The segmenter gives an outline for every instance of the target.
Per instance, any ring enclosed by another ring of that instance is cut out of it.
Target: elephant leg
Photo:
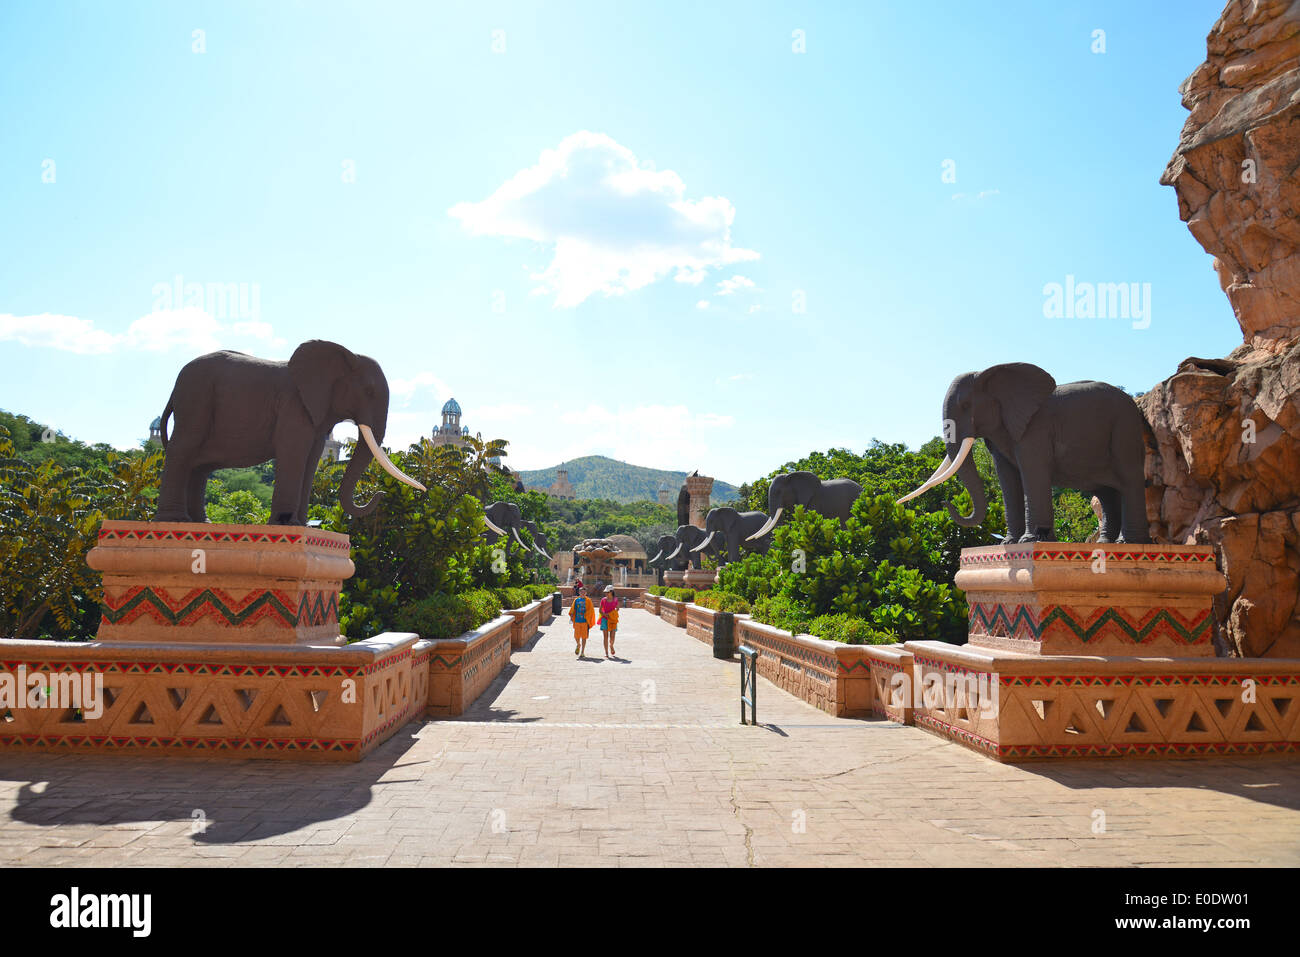
[[[273,489],[269,524],[296,524],[299,511],[306,457],[314,441],[313,437],[299,438],[295,436],[290,442],[283,442],[276,450],[276,473]]]
[[[1121,526],[1120,496],[1116,489],[1108,487],[1099,487],[1093,493],[1098,499],[1101,505],[1102,514],[1099,529],[1098,543],[1113,543],[1118,540]]]
[[[321,436],[309,451],[304,470],[299,501],[299,508],[294,520],[294,524],[305,525],[307,521],[307,515],[313,482],[324,446],[325,437]]]
[[[1025,535],[1026,508],[1024,490],[1019,469],[990,443],[986,443],[993,458],[1003,497],[1008,542],[1017,542]]]
[[[1050,473],[1044,457],[1031,458],[1028,468],[1022,467],[1020,477],[1025,493],[1025,517],[1026,529],[1019,542],[1056,541]]]
[[[160,477],[158,501],[154,521],[205,521],[205,513],[203,509],[192,516],[189,511],[190,487],[193,474],[197,468],[201,442],[183,432],[172,436],[165,454],[164,466]]]
[[[191,522],[206,522],[206,492],[208,481],[212,470],[206,466],[199,466],[192,470],[187,480],[186,493],[186,508]]]
[[[1149,522],[1147,515],[1144,476],[1140,474],[1125,484],[1119,493],[1122,504],[1122,540],[1129,544],[1147,544],[1151,543]]]

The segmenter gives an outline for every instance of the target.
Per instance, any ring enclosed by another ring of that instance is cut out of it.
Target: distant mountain
[[[567,468],[570,482],[575,486],[577,499],[607,499],[619,502],[628,502],[644,500],[657,501],[660,483],[667,484],[671,492],[669,504],[675,506],[677,495],[687,473],[663,470],[633,465],[603,456],[588,456],[567,461],[555,467],[518,472],[526,488],[546,491],[555,480],[557,468]],[[711,494],[712,504],[739,498],[739,493],[736,487],[715,478]]]

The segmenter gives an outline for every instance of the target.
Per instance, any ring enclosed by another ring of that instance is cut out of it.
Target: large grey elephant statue
[[[751,544],[747,544],[747,539],[765,525],[769,517],[765,513],[756,511],[740,512],[733,508],[724,506],[711,509],[706,517],[705,524],[706,537],[694,550],[712,554],[721,561],[734,562],[739,560],[742,543],[749,549],[763,553],[767,551],[771,541],[770,537],[761,537]]]
[[[252,466],[274,459],[276,464],[269,523],[305,525],[312,482],[326,440],[340,421],[356,422],[361,439],[344,473],[339,494],[342,507],[353,517],[368,515],[378,505],[378,495],[361,507],[354,500],[355,485],[372,458],[396,478],[424,492],[425,487],[396,468],[382,450],[390,394],[386,379],[377,362],[330,341],[312,340],[299,345],[287,362],[266,360],[225,349],[193,359],[181,369],[161,417],[161,441],[166,453],[154,521],[206,522],[205,498],[208,478],[215,469]],[[168,436],[168,418],[174,418],[174,428]]]
[[[1118,387],[1092,380],[1057,385],[1051,374],[1029,363],[1006,363],[955,377],[945,397],[943,407],[947,456],[935,473],[920,487],[899,501],[907,501],[957,474],[972,498],[972,514],[963,517],[948,503],[953,520],[966,527],[983,522],[988,502],[970,450],[976,438],[983,438],[996,467],[1005,506],[1009,542],[1055,541],[1052,488],[1067,487],[1098,498],[1102,511],[1099,542],[1150,543],[1145,504],[1144,448],[1144,419],[1135,401]]]
[[[520,528],[527,528],[517,504],[509,502],[495,502],[485,508],[484,515],[487,530],[484,534],[489,544],[494,544],[503,536],[510,535],[527,552],[530,548],[519,535]],[[531,550],[541,554],[549,560],[549,555],[534,545]]]
[[[779,522],[784,512],[800,505],[825,517],[845,522],[849,518],[852,506],[861,493],[862,487],[854,481],[841,478],[824,481],[811,472],[797,471],[781,474],[773,478],[769,487],[768,519],[762,527],[747,537],[747,541],[757,540],[768,534]]]
[[[685,524],[679,526],[675,532],[674,539],[676,544],[673,551],[666,556],[668,560],[683,558],[687,560],[687,566],[698,570],[702,569],[702,557],[697,548],[706,538],[704,530],[695,525]]]
[[[656,554],[648,560],[647,564],[657,570],[657,584],[662,585],[664,580],[664,571],[669,566],[668,555],[674,552],[677,547],[677,541],[674,535],[666,535],[659,537]],[[685,568],[684,560],[680,567]]]
[[[549,546],[547,537],[533,521],[529,520],[524,520],[521,525],[529,531],[533,542],[535,551],[548,561],[550,560]]]

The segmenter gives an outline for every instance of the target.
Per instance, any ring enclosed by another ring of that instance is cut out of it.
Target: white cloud
[[[743,289],[752,289],[756,287],[754,281],[746,277],[740,275],[736,275],[728,279],[718,282],[716,295],[721,296],[731,295]]]
[[[747,313],[752,315],[760,311],[761,307],[757,304],[753,304],[748,308]]]
[[[390,399],[399,400],[404,405],[409,404],[418,392],[426,390],[431,393],[434,399],[443,402],[452,397],[452,391],[446,382],[429,371],[423,371],[408,379],[395,378],[389,381]]]
[[[277,348],[286,344],[286,340],[275,336],[271,324],[263,322],[239,322],[230,327],[224,326],[201,308],[190,308],[156,310],[132,322],[124,333],[113,333],[97,328],[93,320],[55,314],[20,316],[0,313],[0,341],[16,341],[27,346],[49,348],[81,354],[103,354],[121,351],[165,352],[175,349],[197,353],[211,352],[230,344],[229,339],[251,338]]]
[[[696,308],[702,310],[706,310],[710,308],[710,304],[708,300],[699,300],[696,304]]]
[[[0,313],[0,341],[16,341],[27,346],[49,348],[81,354],[101,354],[113,351],[116,336],[94,328],[93,321],[70,316],[45,313],[40,315],[20,316]]]
[[[590,403],[585,409],[565,412],[560,415],[565,443],[561,449],[549,443],[549,454],[556,462],[591,454],[604,454],[620,460],[653,467],[680,469],[703,467],[708,458],[710,435],[734,425],[733,416],[714,413],[693,413],[685,406],[647,405],[612,409]],[[519,460],[531,460],[530,449],[520,448]]]
[[[537,164],[519,171],[484,201],[456,203],[449,211],[471,234],[525,239],[554,246],[553,259],[543,272],[533,274],[558,307],[574,307],[594,294],[619,295],[642,288],[672,273],[676,281],[694,285],[702,281],[707,269],[759,258],[757,252],[732,246],[730,233],[736,210],[724,196],[685,199],[685,183],[671,170],[658,171],[640,164],[633,153],[606,135],[582,130],[563,139],[556,149],[543,151]]]

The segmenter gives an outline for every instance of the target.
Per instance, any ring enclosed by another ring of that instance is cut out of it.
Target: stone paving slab
[[[567,618],[545,627],[462,718],[410,724],[358,765],[315,765],[208,758],[13,753],[0,756],[0,865],[187,866],[795,866],[1300,865],[1300,760],[1287,756],[1247,759],[1099,760],[1001,765],[923,731],[886,722],[835,719],[760,681],[758,728],[739,726],[739,664],[715,660],[707,646],[641,610],[622,615],[617,660],[575,658]]]

